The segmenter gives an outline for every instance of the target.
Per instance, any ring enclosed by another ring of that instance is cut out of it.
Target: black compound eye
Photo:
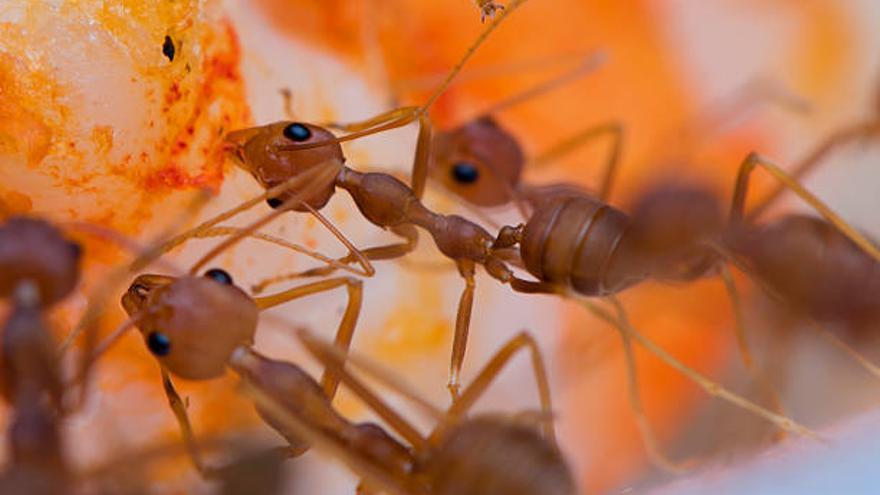
[[[175,57],[175,47],[173,41],[170,36],[166,36],[162,48],[162,53],[170,60],[168,61],[173,61]]]
[[[147,338],[147,344],[150,351],[153,354],[160,357],[168,355],[171,349],[171,342],[167,335],[159,332],[151,332]]]
[[[233,285],[233,280],[230,274],[224,270],[218,268],[214,268],[207,271],[204,276],[224,285]]]
[[[266,202],[270,208],[275,209],[276,209],[281,206],[284,202],[284,201],[278,198],[267,198]]]
[[[300,142],[305,141],[311,138],[312,134],[308,127],[300,123],[292,123],[284,128],[283,134],[286,138],[295,142]]]
[[[452,179],[461,184],[474,184],[479,178],[480,174],[478,168],[471,162],[462,161],[454,164],[451,170]]]

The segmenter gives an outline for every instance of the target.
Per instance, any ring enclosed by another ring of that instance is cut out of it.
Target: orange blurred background
[[[527,153],[534,154],[575,131],[609,120],[621,122],[627,129],[622,169],[612,203],[625,209],[652,180],[671,174],[703,181],[727,199],[739,161],[754,148],[790,165],[826,130],[861,113],[870,105],[878,41],[869,24],[877,9],[829,0],[724,1],[710,2],[643,0],[531,0],[494,34],[465,70],[524,61],[565,59],[603,50],[611,57],[604,67],[584,79],[500,114],[499,120],[521,138]],[[144,139],[154,150],[129,162],[107,158],[90,173],[114,172],[126,186],[107,193],[86,181],[38,186],[72,196],[85,192],[108,195],[104,210],[85,215],[74,206],[55,217],[97,220],[138,236],[161,227],[164,214],[183,204],[183,192],[205,183],[222,190],[212,212],[256,192],[253,185],[217,157],[218,137],[227,129],[283,117],[278,88],[291,88],[295,115],[309,120],[353,120],[395,105],[420,102],[428,93],[414,84],[447,71],[482,28],[474,2],[420,0],[230,0],[204,21],[209,28],[191,35],[192,22],[178,12],[144,12],[160,41],[169,23],[216,49],[217,56],[203,58],[204,80],[186,89],[184,110],[166,119],[174,127],[163,135],[187,139],[188,128],[208,129],[180,164],[173,140]],[[585,492],[603,494],[653,477],[626,398],[625,378],[619,343],[610,329],[585,316],[582,310],[545,297],[508,294],[485,277],[479,279],[474,335],[465,376],[517,329],[519,321],[502,316],[511,303],[533,306],[529,329],[539,336],[552,368],[561,439]],[[436,285],[430,275],[408,273],[405,267],[381,265],[372,293],[397,290],[391,309],[367,305],[362,325],[367,336],[356,347],[401,372],[428,363],[415,379],[437,403],[444,399],[445,368],[459,280],[452,274]],[[720,281],[706,280],[685,287],[650,284],[631,290],[623,298],[634,324],[682,360],[711,376],[724,377],[737,364],[728,302]],[[105,395],[138,396],[138,406],[107,396],[91,409],[84,436],[110,421],[134,421],[143,431],[120,430],[144,443],[155,438],[176,439],[176,431],[162,400],[153,364],[136,337],[125,341],[98,371]],[[805,117],[767,107],[703,144],[675,133],[712,104],[759,75],[776,80],[811,102],[814,110]],[[668,446],[677,445],[706,397],[657,358],[638,352],[641,390],[648,416]],[[487,106],[557,72],[564,63],[549,69],[526,71],[454,85],[435,105],[431,115],[440,128],[456,125]],[[228,379],[206,384],[184,384],[199,432],[221,431],[256,421]],[[595,188],[605,145],[594,143],[546,170],[526,174],[536,182],[562,179]],[[406,169],[412,140],[405,136],[351,147],[350,165],[368,168],[390,160],[400,169]],[[7,122],[33,112],[26,108],[44,100],[32,99],[21,105],[8,96],[10,86],[33,92],[37,85],[21,86],[16,66],[0,53],[0,62],[7,63],[0,79],[0,136],[22,132]],[[1,198],[15,210],[46,214],[50,200],[37,195],[25,202],[7,193]],[[348,203],[332,203],[331,217],[347,230],[363,229]],[[299,233],[314,246],[336,249],[310,225],[292,222],[278,228]],[[293,317],[329,333],[336,316],[303,316],[308,304],[292,308]],[[233,254],[222,261],[247,270],[264,267],[252,253]],[[175,100],[173,83],[163,80],[157,101]],[[819,185],[815,189],[831,202],[848,195]],[[195,482],[192,473],[180,474],[171,491]],[[354,415],[363,411],[343,395],[340,407]],[[454,212],[454,204],[434,196],[432,205]],[[53,173],[38,161],[28,166],[36,175]],[[124,33],[127,24],[110,17],[104,20]],[[164,61],[155,52],[145,59],[159,68]],[[330,294],[324,304],[341,305],[339,294]],[[67,310],[71,314],[82,308],[81,298]],[[95,141],[92,133],[70,138]],[[417,253],[424,258],[434,256],[428,248]],[[521,369],[513,379],[529,379]],[[758,192],[769,183],[758,180]],[[100,280],[100,269],[88,279]]]

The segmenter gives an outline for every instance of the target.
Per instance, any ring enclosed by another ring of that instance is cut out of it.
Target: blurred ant
[[[56,348],[45,318],[45,313],[72,292],[79,280],[81,249],[79,245],[66,239],[57,228],[41,220],[23,217],[11,217],[0,228],[0,297],[11,301],[11,312],[3,324],[0,385],[3,397],[14,411],[8,433],[10,448],[10,463],[0,475],[0,487],[4,493],[61,493],[66,487],[70,473],[69,467],[63,455],[60,427],[61,418],[70,411],[64,401],[64,389],[58,366]]]
[[[550,395],[542,358],[534,340],[525,331],[516,336],[492,357],[454,405],[443,414],[388,374],[365,361],[349,357],[334,346],[322,342],[304,330],[298,330],[297,336],[311,354],[342,377],[342,382],[392,427],[409,445],[402,444],[374,423],[351,424],[332,411],[327,400],[310,399],[304,387],[313,392],[319,390],[314,382],[304,382],[303,372],[292,364],[269,360],[250,349],[241,347],[233,353],[230,364],[243,378],[263,417],[292,443],[303,442],[338,457],[362,478],[357,492],[364,494],[382,493],[464,495],[538,494],[573,495],[575,491],[572,477],[556,446],[549,415],[551,411]],[[523,348],[530,350],[542,406],[543,436],[523,421],[496,415],[483,415],[468,419],[467,412],[512,357]],[[345,368],[346,358],[417,404],[440,422],[429,435],[425,437]]]

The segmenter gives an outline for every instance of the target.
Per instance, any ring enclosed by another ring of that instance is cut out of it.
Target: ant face
[[[511,199],[509,188],[516,188],[519,183],[524,160],[522,150],[512,135],[502,128],[491,117],[482,117],[451,131],[437,135],[435,146],[435,167],[434,172],[449,190],[472,204],[484,207],[499,206],[509,203]]]
[[[279,185],[313,167],[333,162],[343,163],[345,159],[339,143],[298,150],[282,150],[284,146],[313,143],[334,139],[333,134],[321,127],[304,123],[282,121],[263,126],[240,130],[229,133],[226,138],[229,153],[237,164],[252,175],[265,189]],[[323,190],[316,191],[306,201],[313,209],[320,209],[328,202],[334,191],[332,184]],[[292,189],[276,198],[270,198],[269,203],[278,205],[296,194],[296,190]],[[308,211],[300,206],[296,211]]]
[[[144,337],[151,353],[173,374],[188,379],[210,379],[222,375],[228,360],[236,347],[252,343],[257,323],[258,310],[252,299],[232,283],[231,277],[223,270],[209,270],[203,278],[189,276],[177,278],[155,275],[142,275],[136,278],[122,299],[122,305],[130,316],[141,315],[137,325]]]
[[[80,246],[64,238],[59,230],[47,223],[40,220],[21,217],[15,217],[7,221],[5,225],[0,226],[0,281],[0,297],[9,297],[18,285],[25,280],[32,280],[38,288],[41,304],[50,305],[65,297],[73,290],[79,278],[81,251]]]

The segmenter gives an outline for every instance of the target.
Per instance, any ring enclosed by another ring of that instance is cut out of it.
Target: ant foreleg
[[[348,292],[348,301],[345,311],[338,327],[334,343],[342,351],[347,353],[355,332],[357,320],[362,306],[363,296],[362,282],[358,279],[351,277],[338,277],[296,287],[280,293],[253,299],[261,311],[299,298],[345,286]],[[328,399],[332,401],[338,389],[339,377],[332,369],[326,368],[321,379],[321,385]]]
[[[758,384],[768,394],[773,411],[784,416],[784,409],[779,395],[764,374],[757,369],[752,355],[746,334],[744,318],[740,296],[731,272],[727,263],[720,263],[720,276],[724,284],[733,309],[735,334],[744,366],[754,382]],[[786,432],[781,431],[782,438]]]
[[[828,137],[815,148],[810,154],[791,170],[789,175],[792,180],[799,180],[805,175],[816,168],[833,151],[854,141],[880,136],[880,118],[869,121],[856,124],[837,131]],[[752,221],[776,202],[786,188],[786,184],[779,184],[749,211],[746,217],[748,221]]]
[[[453,403],[459,399],[460,375],[465,355],[472,311],[475,286],[475,266],[473,262],[468,260],[457,260],[456,264],[460,274],[465,282],[465,286],[461,294],[458,307],[451,355],[448,388],[452,396]]]
[[[608,136],[611,144],[605,159],[604,170],[598,196],[604,203],[608,200],[617,174],[623,145],[624,129],[622,124],[618,122],[609,122],[590,127],[571,136],[547,149],[527,164],[526,168],[536,168],[558,159],[572,152],[582,146],[601,137]]]

